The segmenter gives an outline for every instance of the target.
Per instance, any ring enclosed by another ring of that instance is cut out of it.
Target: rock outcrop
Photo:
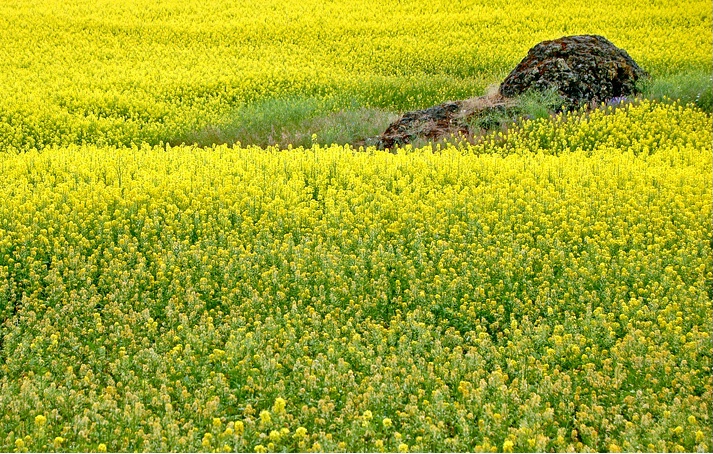
[[[638,93],[636,81],[648,75],[625,51],[617,47],[605,38],[597,35],[578,35],[542,42],[530,49],[527,55],[507,77],[500,86],[499,93],[505,97],[514,97],[522,94],[529,90],[544,91],[554,89],[563,97],[565,108],[570,109],[586,104],[603,103],[614,98],[636,95]]]
[[[559,110],[570,110],[583,105],[590,106],[607,102],[612,99],[632,96],[638,93],[636,82],[647,75],[625,51],[617,47],[605,38],[597,35],[577,35],[537,44],[507,77],[501,84],[497,93],[463,101],[450,101],[427,109],[408,112],[389,126],[377,139],[377,147],[390,149],[419,139],[434,141],[457,135],[474,136],[480,131],[472,131],[473,119],[517,105],[517,97],[529,91],[549,92],[554,90],[562,97]]]
[[[415,138],[420,137],[429,140],[438,140],[447,130],[456,133],[460,131],[466,132],[465,128],[461,125],[457,118],[462,108],[462,101],[448,102],[427,109],[407,112],[399,119],[391,124],[379,138],[378,147],[383,148],[392,148],[396,146],[411,143]]]
[[[377,143],[377,147],[391,149],[397,146],[412,143],[417,139],[435,141],[461,135],[467,136],[472,135],[471,122],[474,117],[484,115],[491,111],[503,110],[512,104],[509,100],[502,98],[498,93],[460,101],[450,101],[427,109],[408,112],[392,123],[379,137]]]

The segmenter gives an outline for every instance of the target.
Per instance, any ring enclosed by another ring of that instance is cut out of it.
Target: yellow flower
[[[400,443],[398,447],[398,452],[403,453],[405,453],[409,451],[409,449],[408,445],[404,443]]]
[[[470,382],[466,381],[460,381],[458,386],[458,390],[464,397],[468,397],[469,396],[472,385]]]
[[[507,439],[509,440],[505,440],[503,444],[503,451],[506,452],[512,452],[513,450],[514,444],[511,440]]]
[[[37,415],[35,418],[35,424],[38,426],[43,426],[46,422],[47,418],[43,415]]]
[[[282,414],[285,410],[286,404],[286,400],[280,397],[279,397],[277,398],[276,398],[274,403],[273,406],[273,412],[277,414]]]
[[[265,425],[265,426],[270,424],[272,420],[271,419],[271,415],[269,411],[265,410],[264,410],[260,412],[259,416],[261,424]]]
[[[53,443],[55,447],[55,448],[59,449],[61,447],[65,440],[63,437],[59,436],[58,436],[54,438]]]
[[[389,418],[384,418],[382,421],[383,427],[388,429],[389,428],[392,426],[392,420]]]
[[[97,451],[103,453],[104,453],[107,451],[107,447],[106,444],[102,443],[100,443],[97,447]]]

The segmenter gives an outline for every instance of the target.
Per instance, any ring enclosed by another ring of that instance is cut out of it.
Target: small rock
[[[422,138],[436,140],[448,132],[454,134],[460,131],[467,132],[467,128],[458,124],[457,120],[458,114],[464,104],[461,100],[453,102],[448,102],[426,109],[408,112],[404,114],[397,121],[393,122],[379,138],[377,145],[380,149],[387,148],[391,149],[396,146],[410,143],[416,138]]]
[[[476,116],[486,114],[491,111],[500,111],[513,105],[512,100],[505,99],[496,93],[460,101],[451,101],[426,109],[404,113],[400,118],[392,123],[378,138],[376,147],[392,149],[396,146],[412,143],[417,139],[435,141],[460,135],[468,137],[472,134],[470,122]]]

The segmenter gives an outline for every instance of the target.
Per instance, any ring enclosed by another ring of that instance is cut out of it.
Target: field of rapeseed
[[[376,2],[363,0],[161,0],[4,0],[0,5],[0,150],[24,150],[74,144],[129,146],[133,144],[185,143],[240,126],[246,108],[252,117],[258,117],[251,108],[273,117],[281,112],[284,118],[320,115],[326,111],[361,107],[401,111],[481,95],[488,85],[500,82],[537,42],[580,33],[599,33],[624,49],[656,79],[681,74],[711,75],[713,13],[708,0],[590,0],[549,0],[537,2],[494,0],[385,0]]]
[[[401,451],[711,451],[713,383],[712,119],[695,107],[644,101],[595,111],[526,122],[474,144],[448,144],[388,153],[314,142],[312,147],[172,146],[259,118],[246,127],[287,123],[331,111],[363,108],[365,115],[409,109],[482,94],[541,40],[579,33],[600,33],[630,53],[654,78],[709,77],[713,69],[710,2],[665,0],[509,2],[505,1],[183,0],[5,0],[0,3],[0,451]]]
[[[333,146],[290,150],[248,148],[140,147],[118,149],[89,146],[0,155],[0,409],[0,451],[400,451],[710,451],[713,432],[711,417],[711,285],[713,278],[711,243],[711,116],[694,109],[646,102],[607,112],[532,122],[478,146],[408,149],[395,154]]]

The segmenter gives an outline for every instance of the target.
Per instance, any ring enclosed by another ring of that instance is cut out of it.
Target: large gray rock
[[[638,93],[636,83],[640,78],[649,76],[625,51],[617,47],[605,38],[597,35],[579,35],[565,37],[537,44],[507,77],[500,86],[499,93],[505,97],[514,97],[522,94],[529,90],[557,90],[564,99],[564,109],[575,108],[583,104],[602,103],[614,98],[630,96]]]

